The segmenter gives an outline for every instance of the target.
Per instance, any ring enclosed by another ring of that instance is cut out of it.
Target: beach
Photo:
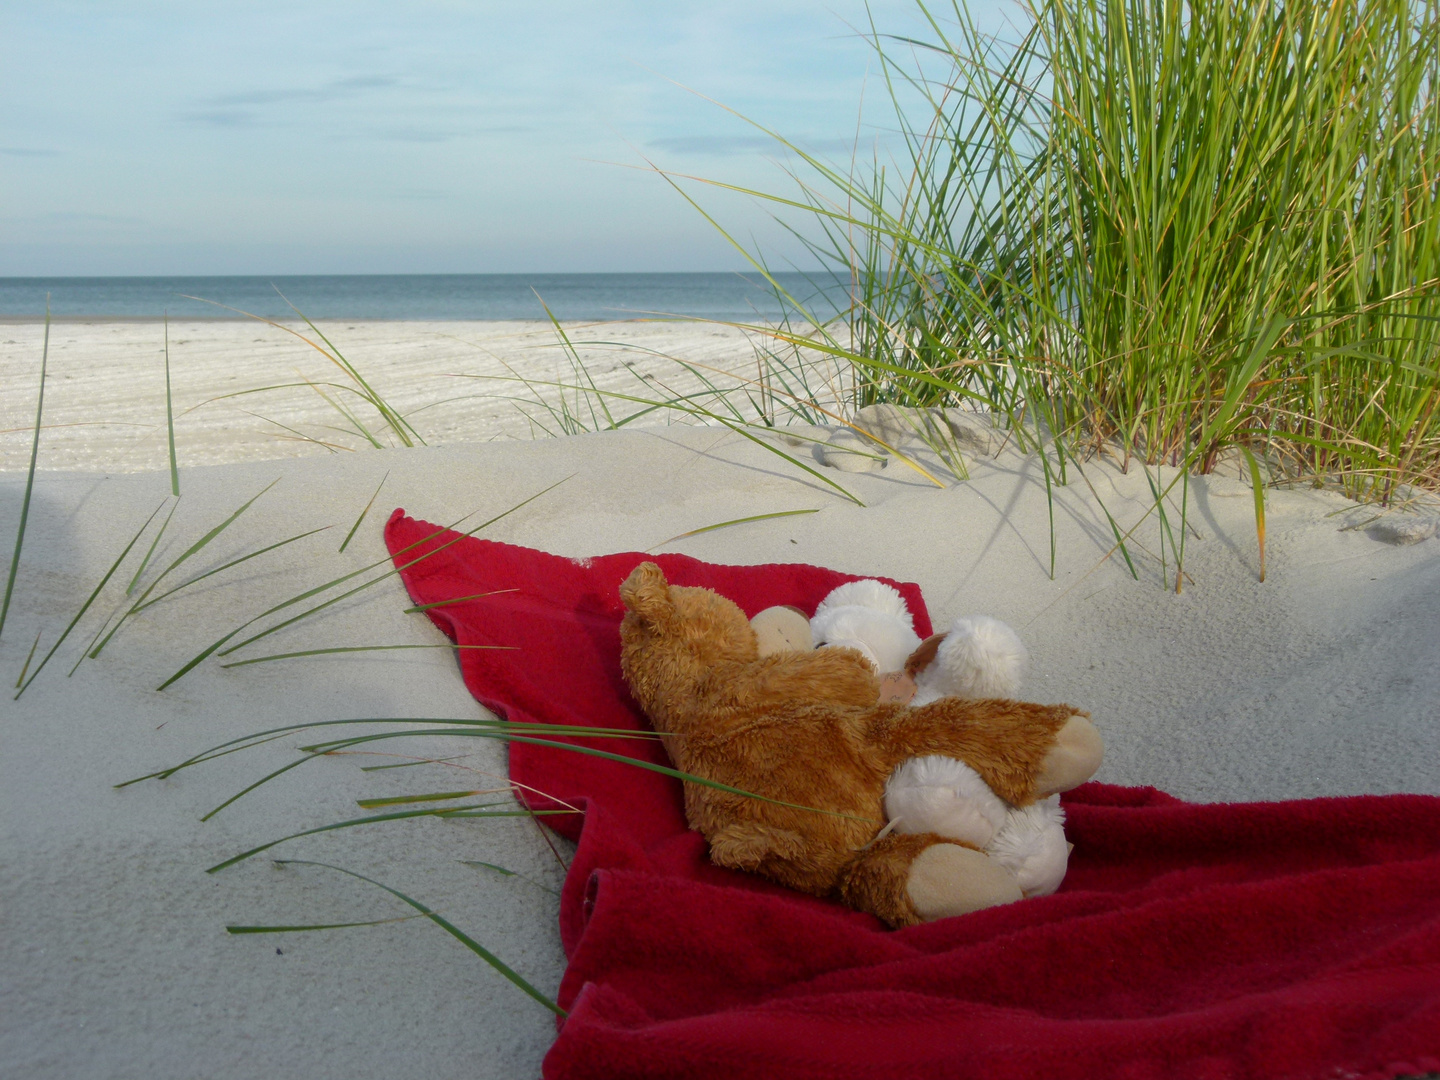
[[[165,367],[167,334],[177,453],[184,465],[208,465],[373,448],[367,430],[383,445],[398,445],[371,407],[357,398],[355,381],[309,342],[343,358],[430,443],[532,437],[562,430],[562,422],[534,403],[538,393],[555,398],[560,391],[543,383],[576,383],[573,354],[600,389],[630,395],[654,394],[641,379],[650,374],[678,394],[699,386],[667,357],[682,356],[691,363],[754,373],[754,349],[745,331],[713,323],[671,321],[561,324],[574,352],[566,350],[554,326],[546,322],[320,320],[314,332],[302,322],[274,324],[245,320],[60,320],[51,324],[42,468],[127,472],[168,468]],[[43,321],[0,321],[0,384],[8,388],[0,408],[0,471],[27,469],[44,337]],[[612,407],[625,414],[639,407],[617,400]],[[595,427],[588,411],[577,419]]]
[[[97,658],[72,664],[122,600],[139,548],[16,702],[6,692],[0,770],[0,1075],[38,1077],[207,1076],[538,1076],[555,1018],[424,919],[307,933],[228,935],[226,925],[369,923],[414,913],[369,885],[316,866],[274,866],[267,855],[321,861],[364,874],[430,904],[552,996],[565,966],[555,921],[567,845],[543,838],[533,820],[399,822],[307,836],[212,876],[205,868],[257,844],[357,815],[356,799],[504,785],[504,748],[416,742],[394,753],[454,760],[375,773],[362,768],[406,759],[355,754],[312,761],[201,822],[204,813],[295,756],[302,738],[284,738],[165,779],[114,788],[230,739],[289,723],[357,717],[480,717],[448,648],[317,655],[224,668],[238,659],[327,648],[445,643],[392,576],[225,659],[213,655],[161,692],[156,689],[206,645],[296,594],[386,559],[380,529],[394,507],[434,523],[500,518],[477,535],[578,558],[617,551],[676,551],[717,563],[804,562],[920,583],[937,627],[974,612],[1009,621],[1032,653],[1024,696],[1089,709],[1108,746],[1097,781],[1154,786],[1191,801],[1256,801],[1402,792],[1440,794],[1440,665],[1440,541],[1395,546],[1374,534],[1375,509],[1308,486],[1269,491],[1265,578],[1261,582],[1251,487],[1236,468],[1190,482],[1183,587],[1178,593],[1144,470],[1094,459],[1049,496],[1039,463],[1007,444],[994,456],[969,453],[963,480],[918,442],[874,472],[843,473],[819,464],[799,430],[753,441],[724,428],[648,420],[628,430],[539,439],[511,401],[473,395],[467,374],[571,377],[544,324],[334,323],[320,328],[432,445],[376,449],[338,427],[335,411],[307,386],[212,402],[244,388],[336,375],[326,358],[271,326],[217,321],[169,324],[180,500],[170,504],[162,324],[154,322],[54,324],[39,465],[13,603],[0,642],[0,676],[30,675],[132,537],[157,507],[179,505],[152,566],[171,561],[263,488],[254,505],[188,564],[180,580],[310,529],[325,529],[205,579],[133,617]],[[634,323],[566,327],[576,341],[621,340],[631,348],[577,345],[597,381],[675,380],[668,354],[739,372],[755,361],[742,334],[708,326]],[[0,325],[4,409],[0,533],[9,551],[23,501],[43,327],[33,322]],[[1133,569],[1115,550],[1111,518],[1133,533]],[[341,541],[375,498],[343,553]]]

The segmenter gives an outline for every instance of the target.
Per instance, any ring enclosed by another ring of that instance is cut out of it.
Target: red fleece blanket
[[[580,808],[582,814],[543,819],[579,845],[562,893],[561,932],[569,963],[558,998],[569,1014],[543,1066],[546,1078],[738,1077],[817,1078],[1175,1078],[1389,1076],[1440,1069],[1440,798],[1396,795],[1251,804],[1191,805],[1152,789],[1089,784],[1065,798],[1073,857],[1060,893],[897,932],[870,917],[708,864],[703,840],[685,827],[679,782],[660,774],[563,750],[514,743],[509,768],[533,809]],[[466,650],[459,654],[466,684],[485,707],[512,720],[644,730],[619,673],[619,583],[645,555],[627,552],[580,561],[448,533],[395,511],[385,537],[417,605],[476,596],[428,612],[459,645],[515,645],[516,651]],[[850,576],[806,565],[715,566],[677,555],[653,556],[673,583],[714,587],[748,612],[787,602],[808,609]],[[664,764],[655,742],[593,739],[584,744]],[[917,586],[900,585],[923,636],[931,627]]]

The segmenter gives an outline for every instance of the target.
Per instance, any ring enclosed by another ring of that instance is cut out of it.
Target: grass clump
[[[809,214],[812,251],[849,284],[849,305],[838,321],[796,306],[796,321],[821,327],[788,341],[845,357],[853,367],[849,404],[979,405],[1006,421],[1023,447],[1043,449],[1063,478],[1068,461],[1098,452],[1205,473],[1242,446],[1263,452],[1277,477],[1339,483],[1355,497],[1389,501],[1402,482],[1440,487],[1440,100],[1440,3],[1408,0],[1038,0],[1014,44],[982,34],[963,6],[944,21],[921,4],[933,36],[925,43],[870,34],[895,110],[902,156],[842,171],[784,142],[803,161],[798,199],[758,194]]]

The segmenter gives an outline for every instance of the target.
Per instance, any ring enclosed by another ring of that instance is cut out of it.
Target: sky
[[[650,166],[779,194],[792,193],[784,152],[743,115],[814,151],[848,163],[852,146],[885,143],[887,125],[863,0],[721,0],[717,2],[448,0],[255,0],[245,3],[0,0],[0,276],[691,271],[743,269],[745,260],[715,228]],[[761,203],[693,181],[685,187],[719,224],[780,267],[811,264]],[[870,0],[869,14],[882,31],[911,35],[922,28],[915,0]],[[997,25],[1016,17],[1009,0],[986,0],[971,9]]]

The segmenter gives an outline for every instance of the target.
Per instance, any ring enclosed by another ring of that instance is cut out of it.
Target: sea
[[[757,273],[702,273],[460,274],[264,276],[0,278],[0,319],[26,319],[52,316],[69,319],[240,318],[239,312],[272,318],[294,316],[297,311],[310,319],[459,320],[614,320],[664,316],[744,322],[775,321],[786,313],[774,287]],[[836,309],[829,299],[845,291],[817,275],[789,272],[772,275],[789,295],[828,314]]]

